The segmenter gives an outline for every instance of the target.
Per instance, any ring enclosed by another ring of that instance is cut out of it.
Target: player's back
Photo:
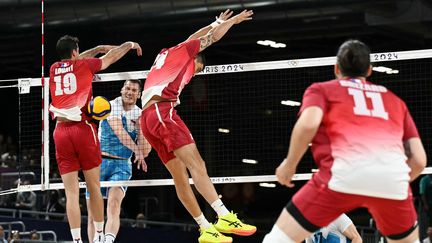
[[[86,107],[86,105],[92,96],[92,82],[94,73],[100,70],[101,64],[100,59],[94,58],[89,59],[75,60],[67,60],[54,63],[50,69],[50,78],[49,82],[50,88],[50,92],[52,99],[52,103],[50,109],[54,117],[64,117],[73,120],[78,120],[81,115],[81,110]]]
[[[324,114],[321,127],[314,139],[312,149],[315,159],[323,170],[329,172],[329,188],[341,192],[397,199],[405,199],[408,193],[409,169],[407,165],[403,145],[404,137],[413,132],[407,131],[407,120],[411,119],[406,106],[404,102],[385,87],[357,79],[349,80],[335,80],[314,84],[306,91],[305,96],[320,93],[324,100],[323,105]]]
[[[158,54],[146,80],[142,94],[142,102],[143,106],[155,95],[171,101],[178,101],[178,97],[185,85],[189,83],[194,74],[194,59],[199,52],[200,40],[194,39],[179,44],[168,49],[164,49]]]

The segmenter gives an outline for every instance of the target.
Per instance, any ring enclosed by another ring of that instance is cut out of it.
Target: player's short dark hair
[[[202,53],[198,53],[196,57],[196,59],[198,62],[203,64],[203,71],[206,66],[207,61],[206,60],[205,55]]]
[[[79,39],[76,37],[66,35],[62,37],[57,41],[56,48],[58,54],[61,59],[67,59],[71,58],[73,49],[74,50],[77,50],[78,48]]]
[[[343,43],[339,48],[337,55],[337,62],[341,71],[342,75],[350,77],[366,77],[370,66],[370,50],[368,46],[362,42],[358,40],[348,40]]]
[[[134,84],[138,84],[139,88],[139,91],[142,91],[142,84],[141,80],[137,79],[129,79],[125,80],[123,87],[124,86],[125,86],[127,82],[134,83]]]

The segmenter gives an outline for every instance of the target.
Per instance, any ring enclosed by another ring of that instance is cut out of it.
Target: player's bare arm
[[[202,51],[211,45],[215,42],[219,41],[228,31],[233,25],[238,24],[244,21],[250,20],[252,19],[253,11],[251,10],[244,10],[239,14],[225,21],[209,31],[205,36],[199,37],[200,43],[200,52]]]
[[[407,161],[408,166],[411,168],[410,177],[410,181],[412,181],[416,179],[421,173],[425,167],[427,163],[427,159],[425,151],[422,143],[420,139],[421,138],[416,137],[415,138],[411,138],[405,141],[404,140],[404,145],[405,153],[408,158]]]
[[[85,51],[80,54],[79,57],[80,59],[87,58],[92,58],[100,54],[104,54],[108,52],[112,49],[117,47],[118,46],[110,45],[100,45]]]
[[[124,56],[129,50],[133,49],[137,50],[137,55],[140,56],[142,55],[142,50],[139,44],[134,42],[130,42],[126,42],[119,46],[108,51],[104,56],[103,56],[99,58],[103,61],[102,62],[101,70],[103,70],[110,66],[110,65],[114,63]]]
[[[349,239],[350,239],[352,243],[361,243],[363,242],[361,237],[353,223],[342,233]]]
[[[217,17],[216,15],[216,20],[212,23],[200,29],[189,37],[187,40],[196,39],[197,39],[205,35],[213,28],[222,23],[231,17],[233,13],[234,12],[229,9],[226,10],[226,11],[219,13],[221,14]]]
[[[122,144],[127,147],[135,153],[135,158],[134,163],[138,163],[138,164],[142,165],[143,170],[146,171],[147,167],[144,161],[144,157],[138,145],[136,144],[123,127],[121,119],[116,117],[114,117],[110,119],[109,118],[108,123],[113,130],[114,133],[119,139]]]
[[[279,166],[276,170],[276,175],[279,183],[288,187],[293,187],[294,185],[291,181],[294,174],[295,174],[296,168],[302,157],[307,150],[321,123],[323,115],[323,111],[320,107],[312,106],[305,109],[301,114],[293,129],[290,142],[290,145],[287,157]]]

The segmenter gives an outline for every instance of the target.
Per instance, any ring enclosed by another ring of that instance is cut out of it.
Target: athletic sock
[[[194,218],[197,223],[200,227],[200,228],[205,229],[207,229],[211,227],[211,225],[202,213],[198,217]]]
[[[229,212],[228,210],[220,199],[218,199],[212,203],[211,206],[220,218],[221,217],[225,216],[230,213]]]
[[[104,227],[104,221],[100,222],[98,222],[94,221],[95,233],[93,240],[95,242],[103,242],[104,240],[104,235],[103,231]]]
[[[116,235],[112,233],[106,233],[105,235],[105,239],[104,243],[113,243],[115,241]]]
[[[81,234],[81,228],[75,228],[70,230],[71,232],[71,233],[73,240],[74,243],[82,243]]]

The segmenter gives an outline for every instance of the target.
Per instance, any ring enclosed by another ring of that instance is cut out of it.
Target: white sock
[[[194,219],[200,227],[200,228],[207,229],[211,227],[211,225],[202,213],[200,213],[202,214],[195,218]]]
[[[105,235],[105,239],[104,243],[113,243],[115,240],[116,236],[112,233],[106,233]]]
[[[75,228],[70,230],[71,232],[71,233],[73,240],[74,243],[82,243],[81,234],[81,228]]]
[[[227,216],[225,215],[229,214],[229,212],[228,210],[220,199],[218,199],[212,203],[211,206],[215,211],[219,217]]]
[[[99,242],[103,242],[104,235],[103,231],[104,227],[104,221],[100,222],[98,222],[94,221],[95,233],[93,240]]]
[[[264,238],[262,243],[295,243],[295,241],[294,241],[287,235],[276,225],[274,225],[272,229]]]

